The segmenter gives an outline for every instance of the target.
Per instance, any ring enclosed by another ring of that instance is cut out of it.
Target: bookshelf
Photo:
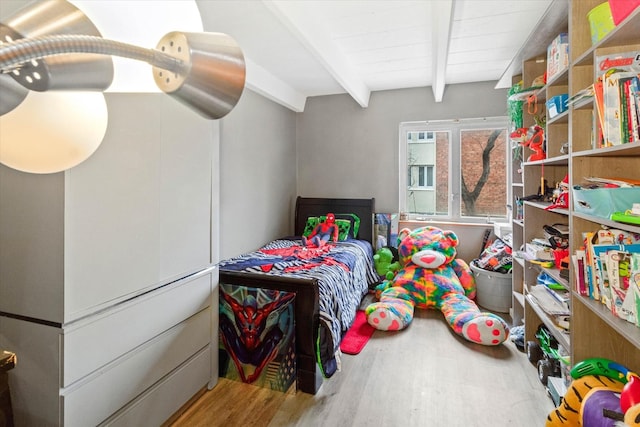
[[[572,360],[576,362],[591,357],[605,357],[616,361],[636,372],[640,372],[640,328],[615,316],[604,304],[580,295],[574,291],[572,295],[571,350]],[[571,146],[569,163],[571,183],[578,183],[585,177],[606,175],[640,180],[640,143],[629,143],[607,148],[594,148],[593,136],[596,132],[594,123],[595,105],[593,101],[587,101],[574,105],[569,111],[569,131]],[[635,50],[640,50],[640,7],[631,13],[628,17],[596,44],[592,45],[587,14],[591,9],[599,4],[600,0],[572,0],[570,6],[571,25],[569,26],[570,56],[569,90],[572,95],[594,83],[596,57]],[[582,233],[596,230],[602,226],[640,233],[640,227],[616,222],[570,210],[571,241],[570,245],[572,252],[582,246]],[[571,280],[575,280],[576,272],[571,271]]]
[[[582,246],[582,233],[596,230],[603,226],[640,233],[640,227],[616,222],[574,211],[570,194],[570,209],[545,210],[548,203],[532,200],[523,202],[521,219],[516,200],[537,193],[543,176],[551,187],[568,173],[570,186],[581,181],[583,177],[607,175],[640,180],[640,142],[605,148],[593,148],[594,121],[595,105],[591,98],[572,104],[568,110],[546,121],[547,156],[545,160],[526,162],[527,156],[533,152],[525,147],[522,151],[523,162],[513,156],[512,194],[513,198],[512,223],[514,252],[535,237],[542,237],[542,225],[568,222],[570,230],[570,255]],[[567,347],[573,363],[592,357],[605,357],[616,361],[636,372],[640,372],[640,328],[615,316],[602,303],[579,295],[574,289],[576,274],[571,268],[568,280],[560,276],[557,269],[544,269],[515,255],[513,266],[513,303],[512,316],[515,324],[525,322],[525,341],[535,341],[535,332],[540,324],[545,324],[560,343]],[[570,48],[569,68],[548,80],[545,86],[536,91],[537,112],[545,111],[545,100],[565,92],[571,97],[594,82],[594,59],[601,55],[640,49],[640,8],[633,12],[613,30],[598,42],[592,45],[587,13],[603,0],[555,0],[533,35],[520,50],[521,70],[510,67],[514,83],[522,79],[526,88],[536,76],[544,73],[547,46],[559,33],[568,32]],[[571,292],[571,327],[570,334],[557,327],[528,293],[530,286],[535,285],[537,276],[543,269]],[[525,103],[523,114],[524,127],[531,126],[536,121]],[[568,142],[568,151],[560,148]]]
[[[569,213],[567,209],[545,209],[552,204],[543,200],[527,200],[529,197],[540,193],[542,179],[546,180],[546,185],[553,187],[568,174],[569,156],[564,147],[568,143],[569,113],[565,111],[544,122],[546,136],[546,159],[529,161],[529,156],[535,152],[530,149],[513,144],[512,187],[513,206],[512,215],[513,243],[514,252],[512,294],[512,318],[515,326],[524,321],[525,327],[525,341],[534,341],[537,328],[543,323],[568,352],[570,347],[570,335],[555,325],[553,321],[528,293],[530,287],[536,285],[536,278],[544,270],[569,290],[568,280],[560,278],[559,271],[552,268],[543,268],[526,260],[516,252],[535,238],[543,238],[543,226],[559,223],[568,224]],[[547,70],[547,47],[561,33],[567,33],[569,24],[569,4],[567,0],[555,0],[549,8],[536,30],[521,50],[519,57],[521,61],[521,72],[513,77],[513,83],[522,81],[522,88],[529,88],[537,77],[542,76]],[[540,123],[540,119],[548,116],[546,109],[546,100],[559,94],[568,93],[569,69],[567,68],[553,76],[543,87],[535,89],[535,98],[523,103],[522,124],[526,128]],[[521,202],[519,207],[518,199],[528,201]]]

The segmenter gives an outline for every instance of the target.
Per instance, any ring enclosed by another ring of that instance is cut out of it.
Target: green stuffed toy
[[[375,268],[379,276],[387,280],[391,280],[394,276],[396,272],[400,269],[400,265],[398,261],[397,252],[394,247],[384,246],[377,250],[375,255],[373,256]],[[396,253],[394,255],[394,249]]]

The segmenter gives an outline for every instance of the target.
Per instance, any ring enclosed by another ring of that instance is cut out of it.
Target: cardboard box
[[[551,119],[564,112],[568,109],[568,94],[564,94],[560,95],[554,96],[547,100],[548,117]]]
[[[569,67],[569,52],[568,33],[561,33],[550,44],[547,49],[547,81],[549,81],[555,76]]]
[[[525,248],[526,256],[531,260],[550,261],[554,261],[553,253],[551,248],[536,244],[537,243],[526,243]]]

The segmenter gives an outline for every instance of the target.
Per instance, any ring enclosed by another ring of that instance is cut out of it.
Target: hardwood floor
[[[418,310],[411,326],[404,331],[394,332],[376,331],[360,355],[342,355],[342,371],[325,381],[316,396],[303,393],[280,393],[221,378],[214,389],[206,392],[173,423],[172,427],[215,426],[392,426],[538,427],[543,426],[547,415],[555,407],[537,377],[537,371],[510,340],[495,348],[472,344],[454,335],[439,312]]]

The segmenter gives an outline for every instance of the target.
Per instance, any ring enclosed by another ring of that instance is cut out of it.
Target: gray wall
[[[245,88],[241,99],[234,110],[221,120],[220,176],[220,254],[223,259],[254,249],[272,239],[293,233],[293,208],[297,194],[296,177],[295,113]]]
[[[377,212],[397,212],[399,196],[398,188],[399,160],[399,122],[460,118],[488,117],[506,115],[506,104],[507,90],[494,90],[495,82],[469,84],[447,85],[442,103],[435,103],[431,87],[372,92],[368,108],[363,109],[347,95],[337,95],[309,98],[304,112],[297,115],[296,130],[298,157],[298,191],[301,196],[329,197],[375,197]]]

